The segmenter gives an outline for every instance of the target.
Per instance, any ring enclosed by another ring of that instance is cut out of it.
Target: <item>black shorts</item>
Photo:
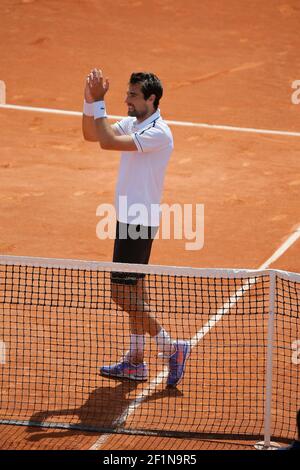
[[[126,224],[117,221],[116,230],[116,236],[114,245],[113,262],[123,263],[144,264],[148,264],[150,256],[153,240],[155,237],[158,227],[148,227],[141,225]],[[138,280],[145,277],[145,274],[138,273],[112,272],[111,275],[111,282],[117,284],[136,285]]]

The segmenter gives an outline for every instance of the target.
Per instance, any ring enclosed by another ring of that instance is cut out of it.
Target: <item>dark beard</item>
[[[135,118],[141,119],[148,113],[146,112],[137,112],[136,110],[130,111],[128,109],[128,116],[133,117],[137,117]]]

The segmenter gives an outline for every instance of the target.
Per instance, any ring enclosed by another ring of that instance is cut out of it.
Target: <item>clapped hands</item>
[[[96,101],[103,101],[104,97],[107,92],[109,88],[109,82],[108,78],[103,79],[103,74],[101,70],[94,68],[88,75],[86,79],[85,94],[85,100],[89,103]]]

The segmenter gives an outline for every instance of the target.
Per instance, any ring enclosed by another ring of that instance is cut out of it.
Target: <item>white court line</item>
[[[295,132],[276,130],[262,129],[233,126],[212,124],[202,123],[197,123],[186,121],[165,120],[165,122],[172,126],[172,125],[176,126],[191,127],[219,130],[235,132],[240,132],[260,134],[276,135],[287,136],[300,137],[300,132]],[[35,112],[53,114],[73,116],[82,116],[82,112],[75,111],[71,111],[48,108],[35,107],[14,105],[10,104],[0,104],[0,108]],[[124,116],[110,115],[107,118],[119,120],[124,118]]]
[[[191,347],[194,348],[207,333],[209,333],[213,326],[215,326],[221,318],[231,310],[256,281],[254,278],[250,278],[243,284],[217,312],[215,315],[211,316],[207,323],[202,327],[190,341]],[[121,426],[128,418],[151,394],[156,388],[168,375],[168,369],[166,366],[163,371],[156,377],[152,380],[147,389],[142,391],[128,406],[120,416],[113,422],[113,426]],[[297,241],[300,236],[300,225],[298,225],[292,234],[282,244],[274,253],[271,257],[266,260],[258,269],[262,270],[267,268],[278,259]],[[111,436],[111,434],[103,434],[88,450],[99,450]]]
[[[0,80],[0,104],[5,104],[6,102],[6,85],[4,81]]]
[[[283,255],[300,237],[300,225],[298,225],[292,233],[282,244],[266,262],[261,265],[258,269],[262,270],[267,268]]]

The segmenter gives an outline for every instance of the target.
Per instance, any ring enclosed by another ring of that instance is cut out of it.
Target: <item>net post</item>
[[[0,80],[0,105],[2,105],[6,104],[6,86],[5,82]]]
[[[5,365],[6,363],[6,345],[4,341],[0,340],[0,365]]]
[[[269,271],[270,277],[269,302],[268,322],[267,343],[266,370],[266,388],[264,422],[264,440],[255,444],[255,448],[259,450],[271,450],[280,447],[277,443],[271,441],[271,417],[272,395],[272,386],[273,364],[274,329],[275,311],[276,283],[276,273],[273,269]]]

